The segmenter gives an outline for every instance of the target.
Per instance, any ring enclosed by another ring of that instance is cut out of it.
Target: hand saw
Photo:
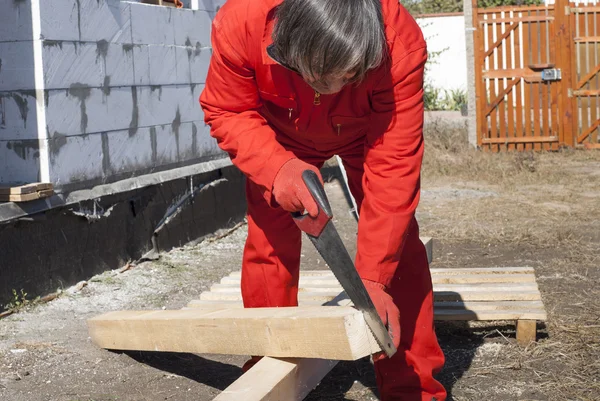
[[[338,233],[332,221],[333,214],[324,190],[316,173],[310,170],[305,170],[302,174],[303,180],[319,208],[318,214],[315,218],[299,212],[292,213],[292,217],[299,228],[307,235],[327,264],[356,308],[363,313],[366,322],[382,351],[389,357],[395,354],[396,350],[388,331],[384,325],[355,267],[353,262]]]

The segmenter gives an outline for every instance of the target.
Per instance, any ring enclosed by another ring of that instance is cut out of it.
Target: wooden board
[[[213,401],[299,401],[304,399],[320,382],[331,369],[336,365],[338,361],[319,359],[294,358],[284,359],[265,357],[217,396]]]
[[[534,274],[534,269],[531,267],[495,267],[493,268],[433,268],[430,270],[433,278],[437,274],[448,275],[466,275],[481,274],[489,275],[522,274]],[[329,276],[334,277],[333,273],[329,270],[301,270],[301,277],[309,277],[314,276],[325,277]],[[241,271],[235,271],[230,274],[229,277],[241,277]]]
[[[535,276],[532,274],[523,274],[519,273],[513,274],[470,274],[466,273],[462,275],[456,274],[432,274],[432,282],[435,284],[453,284],[476,283],[515,283],[524,282],[535,283]],[[301,275],[299,282],[300,287],[330,284],[339,282],[332,273],[331,275],[323,275],[307,276]],[[229,285],[240,285],[240,275],[228,276],[221,279],[220,284]]]
[[[0,187],[0,201],[21,202],[29,201],[46,197],[53,195],[53,188],[52,184],[44,183],[34,183],[21,186],[11,187]]]
[[[48,183],[30,183],[32,184],[27,184],[20,186],[9,187],[5,186],[0,186],[0,194],[5,195],[18,195],[27,194],[35,192],[44,190],[53,189],[52,184]]]
[[[124,311],[110,312],[88,320],[89,332],[93,342],[100,347],[109,349],[242,355],[263,355],[279,357],[299,357],[342,360],[356,360],[380,351],[367,326],[361,312],[351,307],[295,307],[291,308],[266,308],[244,309],[237,308],[220,310],[208,309],[198,309],[155,311]]]

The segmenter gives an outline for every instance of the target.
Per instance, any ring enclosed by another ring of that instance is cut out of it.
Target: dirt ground
[[[524,401],[600,400],[600,152],[579,151],[491,154],[468,149],[463,129],[440,121],[428,124],[422,196],[418,212],[422,235],[434,237],[434,267],[533,266],[549,318],[538,330],[538,342],[525,348],[515,344],[514,322],[443,324],[435,325],[447,360],[439,378],[450,393],[449,400],[517,400]],[[66,294],[46,304],[30,306],[0,321],[0,400],[23,401],[210,400],[240,376],[244,357],[136,352],[123,353],[100,350],[92,344],[87,334],[86,319],[107,311],[125,309],[179,309],[229,272],[239,270],[246,227],[242,226],[220,239],[213,238],[164,254],[159,261],[141,263],[122,273],[116,269],[89,279],[83,290]],[[368,358],[357,362],[339,364],[307,398],[311,400],[377,400],[375,378]],[[336,223],[352,255],[355,248],[356,223],[352,217],[340,183],[334,180],[326,186],[336,214]],[[308,242],[303,251],[302,268],[324,268],[324,264]]]

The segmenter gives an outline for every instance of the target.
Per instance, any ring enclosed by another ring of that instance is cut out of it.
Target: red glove
[[[362,280],[369,295],[383,323],[387,327],[395,347],[398,348],[400,343],[401,330],[400,327],[400,313],[398,308],[393,301],[392,297],[387,293],[384,285],[370,280],[363,279]],[[373,359],[375,362],[386,358],[385,352],[381,352],[373,355]]]
[[[273,194],[278,204],[285,210],[289,212],[302,212],[306,210],[310,216],[315,217],[318,215],[318,207],[303,180],[302,173],[306,170],[311,170],[315,172],[323,185],[323,180],[318,169],[312,165],[304,162],[299,159],[291,159],[284,164],[276,176],[273,185]]]

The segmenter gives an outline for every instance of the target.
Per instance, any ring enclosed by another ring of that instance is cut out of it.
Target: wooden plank
[[[589,36],[585,37],[578,37],[574,38],[574,42],[579,43],[596,43],[600,42],[600,36]]]
[[[515,99],[515,112],[516,128],[515,137],[520,138],[524,136],[523,119],[523,100],[522,96],[523,90],[523,80],[520,80],[513,90],[516,94]],[[520,24],[518,29],[515,31],[514,40],[514,69],[523,69],[523,65],[521,57],[522,25]],[[517,151],[523,151],[523,143],[516,143],[515,146]],[[515,15],[520,15],[520,13],[515,13]]]
[[[20,195],[4,194],[0,194],[0,201],[19,202],[23,202],[30,201],[51,196],[55,193],[51,188],[47,190],[43,190],[31,193],[24,194]]]
[[[532,85],[526,82],[522,82],[524,89],[524,126],[523,137],[527,138],[531,136],[533,131],[531,120],[532,107],[531,104],[531,91]],[[523,64],[528,65],[532,64],[532,57],[530,49],[531,39],[531,23],[523,23]],[[526,139],[524,142],[524,150],[531,150],[532,146]]]
[[[497,105],[498,109],[499,129],[498,137],[505,138],[509,136],[507,132],[506,99],[510,94],[513,88],[520,80],[516,79],[508,83],[503,79],[498,79],[498,91],[503,95],[498,95],[500,101]],[[503,40],[497,51],[497,62],[498,68],[506,69],[508,67],[505,62],[506,52],[506,40]],[[497,38],[502,36],[502,30],[505,25],[503,24],[496,24],[496,36]],[[503,12],[498,15],[502,17]],[[498,150],[502,149],[498,145]]]
[[[503,282],[499,283],[495,282],[488,283],[452,284],[433,284],[434,291],[453,291],[461,293],[465,291],[482,291],[486,290],[495,291],[503,290],[508,291],[533,290],[538,290],[537,283],[533,282]],[[335,285],[327,284],[309,284],[304,286],[299,286],[299,295],[306,293],[312,294],[325,293],[340,293],[343,289],[340,284]],[[241,293],[240,286],[235,284],[215,284],[211,287],[210,292],[215,293]]]
[[[19,186],[15,186],[11,187],[7,186],[0,186],[0,195],[19,195],[32,193],[43,190],[53,189],[53,185],[49,183],[32,183]]]
[[[433,276],[437,274],[448,275],[495,274],[534,274],[534,268],[530,267],[498,267],[488,268],[484,267],[482,268],[433,268],[429,270]],[[333,273],[329,270],[300,270],[300,277],[325,276],[333,276]],[[241,271],[235,271],[230,273],[229,277],[241,277]]]
[[[147,311],[124,311],[110,312],[88,320],[89,333],[94,343],[102,348],[125,350],[226,354],[233,355],[263,355],[279,357],[300,357],[342,360],[355,360],[374,353],[380,350],[365,322],[362,313],[351,307],[329,307],[263,308],[239,308],[219,310],[202,309]]]
[[[530,289],[510,291],[505,289],[498,289],[494,291],[487,289],[481,290],[462,290],[458,292],[454,290],[442,291],[434,291],[434,301],[518,301],[541,300],[541,296],[539,290],[534,290]],[[299,292],[298,299],[301,304],[306,302],[323,303],[330,301],[340,294],[333,292]],[[242,301],[242,297],[240,292],[220,292],[216,293],[210,292],[205,292],[200,295],[200,300],[225,301]]]
[[[530,137],[518,138],[493,138],[485,139],[483,143],[498,143],[502,144],[507,143],[534,143],[532,142],[544,143],[559,142],[559,136],[551,136],[547,137],[543,136],[528,136]]]
[[[278,358],[264,357],[258,363],[222,392],[215,400],[222,401],[238,401],[242,400],[257,401],[302,400],[327,374],[337,364],[336,360],[302,358],[290,358],[283,360]],[[338,305],[336,301],[331,301],[325,305]],[[244,306],[239,302],[240,307]]]
[[[480,24],[485,25],[493,23],[502,23],[525,22],[544,22],[553,21],[555,17],[549,16],[548,17],[542,16],[525,16],[527,17],[511,18],[498,18],[490,20],[480,20]]]
[[[550,103],[549,90],[550,82],[540,82],[539,86],[541,94],[541,134],[545,137],[550,137],[550,119],[549,115]],[[550,24],[538,24],[540,32],[539,45],[540,43],[540,63],[551,64],[551,60],[549,59],[548,29]],[[548,149],[547,142],[544,142],[541,148]],[[556,141],[558,141],[558,137],[556,137]]]
[[[581,134],[577,137],[577,143],[581,143],[595,130],[600,126],[600,119],[598,119]]]
[[[265,357],[217,396],[213,401],[279,401],[283,400],[296,401],[303,400],[320,382],[337,363],[337,361],[319,359],[291,358],[282,359]]]
[[[471,321],[475,320],[480,321],[516,320],[524,319],[531,320],[546,320],[546,313],[542,310],[533,311],[527,310],[500,310],[492,311],[486,310],[482,311],[474,310],[446,310],[434,309],[434,319],[440,321]]]
[[[476,115],[477,137],[477,145],[482,146],[481,139],[488,136],[488,118],[482,114],[487,102],[487,95],[486,91],[487,85],[482,78],[482,72],[485,66],[485,58],[483,57],[484,49],[485,32],[486,26],[481,26],[480,29],[473,29],[474,59],[475,87]],[[473,12],[472,19],[472,27],[478,27],[479,18],[476,12]]]
[[[508,94],[507,101],[507,136],[512,138],[516,137],[515,118],[515,106],[514,102],[517,86],[522,80],[518,80],[516,84]],[[521,23],[516,23],[516,27],[511,30],[512,34],[506,38],[505,42],[506,58],[506,63],[505,68],[514,68],[513,58],[515,57],[513,45],[513,40],[516,35],[514,29],[518,27]],[[512,144],[507,145],[508,150],[516,150],[516,145]]]
[[[550,135],[558,137],[560,142],[561,132],[559,124],[559,118],[560,112],[558,103],[559,99],[557,92],[560,87],[560,82],[549,82],[550,90]],[[548,23],[548,37],[547,39],[549,48],[549,60],[556,64],[558,62],[558,58],[556,48],[556,39],[555,26],[556,22]],[[550,143],[550,149],[556,151],[559,149],[559,143]]]
[[[473,283],[490,283],[488,282],[504,283],[535,282],[535,276],[532,274],[472,274],[456,275],[432,274],[432,282],[435,284],[450,284]],[[301,275],[299,281],[299,287],[321,286],[325,286],[334,284],[339,285],[336,277],[332,275],[322,276],[305,276]],[[220,284],[225,285],[236,286],[240,286],[240,276],[234,277],[229,276],[221,279]]]
[[[531,83],[532,93],[533,128],[532,137],[543,137],[541,127],[541,115],[540,111],[541,107],[541,85],[538,83]],[[531,22],[532,30],[532,34],[530,40],[531,46],[530,48],[532,59],[530,66],[541,65],[545,65],[541,58],[540,47],[540,33],[542,25],[538,22]],[[531,140],[534,150],[542,150],[539,142]],[[538,18],[540,15],[540,11],[538,10],[534,12]]]
[[[593,67],[591,71],[586,75],[576,84],[575,89],[576,91],[580,89],[593,78],[600,73],[600,65],[596,65],[598,66]]]
[[[485,8],[479,9],[478,13],[483,14],[501,12],[508,12],[512,11],[517,12],[537,10],[547,10],[545,9],[553,10],[555,6],[551,5],[543,5],[521,6],[523,5],[518,6],[514,6],[502,6]]]
[[[595,89],[597,90],[581,90],[573,91],[573,96],[579,97],[586,96],[596,96],[600,95],[600,89]]]
[[[528,346],[531,342],[535,342],[536,338],[536,326],[537,322],[533,319],[518,319],[517,322],[517,328],[516,333],[517,343],[523,346]]]
[[[490,107],[487,101],[487,96],[492,101],[497,99],[496,92],[497,80],[486,82],[487,89],[487,93],[484,93],[486,100],[484,108],[482,110],[482,117],[489,121],[489,134],[487,130],[484,138],[498,138],[498,126],[497,111],[496,107]],[[493,43],[496,24],[492,23],[487,25],[483,25],[482,29],[487,30],[487,43]],[[500,68],[497,64],[497,52],[495,51],[487,57],[488,66],[487,70],[494,70]],[[497,19],[495,14],[488,14],[487,17],[494,21]],[[497,146],[492,145],[487,148],[493,151],[499,150]],[[482,144],[485,143],[482,139]]]

